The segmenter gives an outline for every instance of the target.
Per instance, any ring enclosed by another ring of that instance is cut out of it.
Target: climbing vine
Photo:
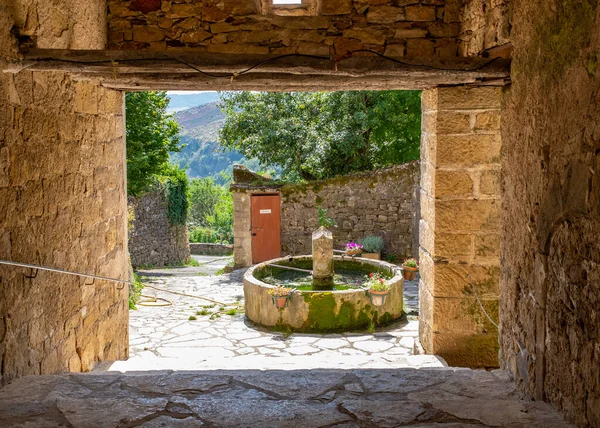
[[[164,178],[163,187],[167,201],[167,215],[171,225],[185,225],[187,221],[188,207],[187,190],[188,192],[188,179],[184,170],[174,167],[169,169],[169,174]]]

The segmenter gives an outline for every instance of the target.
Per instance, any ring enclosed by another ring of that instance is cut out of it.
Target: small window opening
[[[317,16],[320,8],[320,4],[322,0],[260,0],[261,8],[263,14],[268,15],[272,14],[282,16]]]

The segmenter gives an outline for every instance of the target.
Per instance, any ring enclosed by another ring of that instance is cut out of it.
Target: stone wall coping
[[[244,275],[244,280],[245,280],[254,285],[269,289],[276,287],[266,283],[254,277],[254,271],[268,267],[268,264],[276,264],[280,262],[288,262],[292,259],[296,261],[308,260],[312,259],[312,255],[299,255],[301,256],[283,257],[271,260],[255,265],[248,269]],[[395,275],[387,281],[392,284],[404,279],[403,278],[402,267],[383,261],[379,261],[371,259],[356,257],[354,258],[338,256],[333,256],[334,261],[340,261],[355,260],[358,262],[369,264],[374,266],[387,268]],[[362,288],[360,289],[334,290],[327,290],[325,292],[330,293],[343,295],[344,294],[353,294],[357,292],[363,292],[366,290]],[[295,292],[304,293],[323,292],[323,290],[298,290]]]

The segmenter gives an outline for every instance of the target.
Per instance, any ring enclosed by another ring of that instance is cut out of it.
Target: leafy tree
[[[192,179],[191,181],[188,196],[190,207],[190,220],[193,227],[190,231],[190,242],[210,242],[231,241],[233,234],[233,202],[231,194],[226,187],[216,184],[212,178]]]
[[[278,165],[282,168],[282,174],[287,180],[310,179],[322,179],[353,172],[368,170],[419,159],[420,123],[420,91],[351,91],[325,93],[271,93],[233,92],[221,94],[222,108],[226,116],[225,124],[220,133],[220,144],[227,149],[235,150],[250,158],[257,158],[263,167]]]
[[[223,195],[220,186],[217,186],[212,178],[200,178],[191,180],[188,194],[188,198],[190,205],[189,219],[193,224],[205,227],[209,227],[209,217],[214,215],[217,204]]]
[[[172,225],[184,225],[187,223],[189,202],[188,201],[188,178],[184,170],[173,164],[168,164],[162,171],[162,176],[157,176],[157,180],[161,185],[167,198],[167,213],[169,220]]]
[[[179,142],[179,126],[172,115],[166,113],[169,102],[166,92],[156,91],[149,92],[131,92],[126,94],[126,132],[128,193],[132,195],[138,195],[144,192],[154,182],[154,177],[168,169],[169,152],[177,152],[181,150]]]

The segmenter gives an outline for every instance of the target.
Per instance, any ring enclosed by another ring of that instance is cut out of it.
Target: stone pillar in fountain
[[[334,273],[333,268],[333,240],[332,233],[324,227],[321,227],[312,234],[313,273],[313,288],[323,290],[329,290],[333,289],[333,277]]]

